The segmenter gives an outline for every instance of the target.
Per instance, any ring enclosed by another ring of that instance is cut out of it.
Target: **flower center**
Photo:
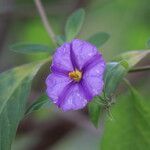
[[[82,72],[76,69],[74,70],[76,71],[69,72],[69,77],[75,81],[78,82],[81,80],[82,76]]]

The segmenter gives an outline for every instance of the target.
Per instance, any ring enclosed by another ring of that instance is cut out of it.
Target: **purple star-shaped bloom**
[[[53,57],[51,68],[52,73],[48,76],[46,80],[47,90],[46,89],[47,94],[53,102],[54,103],[60,108],[64,111],[81,109],[82,108],[86,106],[86,104],[92,100],[94,96],[101,94],[103,87],[103,76],[105,68],[105,62],[102,56],[96,47],[88,42],[82,40],[76,39],[75,39],[69,43],[64,43],[61,47],[57,48],[57,49]]]

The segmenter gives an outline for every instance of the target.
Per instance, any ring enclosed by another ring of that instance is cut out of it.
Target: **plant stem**
[[[45,28],[48,33],[49,36],[52,40],[55,45],[56,45],[57,41],[56,43],[56,35],[55,35],[49,22],[46,14],[43,6],[41,2],[41,0],[34,0],[35,2],[35,4],[39,13],[40,16],[43,24]]]
[[[142,67],[136,68],[129,70],[129,73],[136,72],[146,71],[150,70],[150,66],[146,66]]]

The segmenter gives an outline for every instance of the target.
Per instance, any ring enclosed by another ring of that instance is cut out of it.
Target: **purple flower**
[[[80,109],[86,106],[86,104],[92,100],[94,96],[101,94],[103,87],[103,75],[105,67],[105,62],[101,54],[99,53],[97,48],[93,45],[85,41],[77,39],[74,39],[72,42],[68,43],[64,43],[61,47],[57,48],[57,49],[53,57],[51,68],[52,73],[48,76],[46,80],[47,90],[46,89],[47,94],[53,102],[54,103],[60,108],[64,111],[71,110],[75,110]]]

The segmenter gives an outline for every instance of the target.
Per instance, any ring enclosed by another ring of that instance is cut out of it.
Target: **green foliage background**
[[[107,119],[105,129],[102,138],[96,135],[92,135],[88,132],[82,129],[77,130],[77,133],[73,133],[68,135],[56,145],[53,145],[54,149],[68,150],[80,149],[85,150],[97,149],[108,150],[112,149],[117,150],[130,150],[139,149],[148,150],[150,145],[149,141],[150,137],[149,132],[150,125],[149,118],[150,114],[149,95],[149,73],[144,73],[139,76],[131,76],[134,85],[136,85],[141,94],[140,96],[135,89],[130,90],[133,92],[126,93],[117,99],[117,103],[112,109],[113,120]],[[116,54],[130,50],[145,49],[147,48],[146,43],[150,37],[150,21],[149,17],[150,12],[149,8],[150,4],[150,0],[112,0],[89,0],[84,6],[86,10],[86,18],[81,32],[78,37],[80,38],[87,39],[96,32],[106,32],[110,34],[110,37],[107,43],[101,46],[100,49],[107,60],[111,60]],[[31,14],[24,19],[21,18],[14,20],[10,28],[9,35],[0,56],[0,71],[30,61],[46,58],[50,54],[25,55],[15,54],[9,51],[9,45],[18,42],[24,42],[45,44],[53,48],[52,42],[49,38],[42,24],[33,4],[33,1],[22,1],[18,0],[16,3],[16,7],[24,10],[29,9],[28,7],[24,8],[23,5],[31,6],[34,12],[33,17]],[[53,1],[44,1],[44,2],[51,23],[56,33],[61,35],[66,32],[63,30],[68,14],[73,11],[77,4],[73,0]],[[12,149],[17,150],[29,149],[27,147],[37,141],[35,135],[24,135],[24,136],[16,139]],[[46,118],[47,116],[52,115],[52,119],[56,114],[50,114],[45,111],[41,111],[36,113],[35,117],[38,121]],[[60,9],[63,4],[65,9]],[[98,147],[99,143],[101,147]],[[94,118],[94,120],[98,120]]]

